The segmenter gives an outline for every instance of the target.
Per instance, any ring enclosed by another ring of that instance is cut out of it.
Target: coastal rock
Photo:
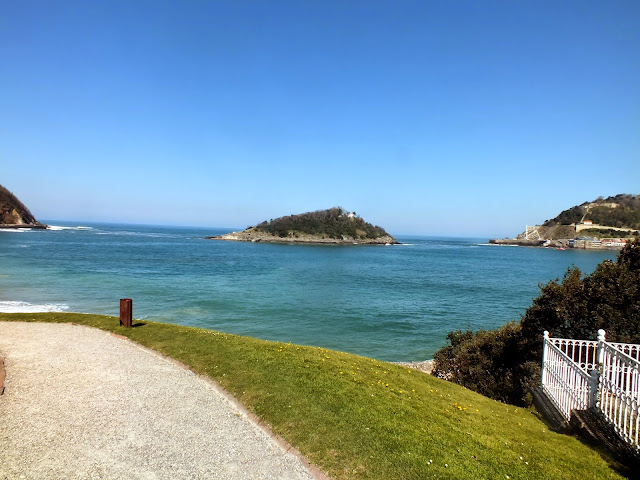
[[[39,228],[43,229],[47,227],[36,220],[32,213],[29,210],[16,196],[2,185],[0,185],[0,228]]]

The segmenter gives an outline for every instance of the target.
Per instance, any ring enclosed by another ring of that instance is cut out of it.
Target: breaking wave
[[[70,306],[63,304],[41,304],[37,305],[26,302],[16,301],[0,301],[0,312],[5,313],[29,313],[52,312],[62,312],[68,310]]]

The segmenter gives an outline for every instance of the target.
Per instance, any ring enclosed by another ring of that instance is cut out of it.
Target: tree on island
[[[281,217],[274,220],[264,221],[254,228],[280,237],[286,237],[297,232],[312,235],[324,236],[328,238],[339,239],[346,237],[357,239],[373,239],[389,235],[384,229],[366,222],[360,217],[356,216],[355,212],[349,212],[340,207],[334,207],[329,209]]]
[[[447,336],[449,345],[435,353],[433,374],[464,386],[494,399],[519,405],[529,404],[529,390],[540,384],[542,353],[542,336],[545,329],[554,337],[585,339],[595,339],[599,328],[606,330],[608,341],[640,344],[640,239],[636,238],[621,250],[615,262],[606,260],[598,265],[593,273],[583,277],[578,267],[568,269],[562,281],[554,280],[541,287],[541,292],[519,322],[512,322],[496,330],[464,331],[450,332]]]

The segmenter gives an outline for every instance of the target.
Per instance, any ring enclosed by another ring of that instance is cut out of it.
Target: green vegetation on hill
[[[255,228],[276,236],[285,237],[296,232],[336,239],[340,239],[344,236],[359,239],[372,239],[389,235],[384,229],[366,222],[354,213],[350,213],[339,207],[283,217],[258,224]]]
[[[562,211],[559,215],[552,219],[544,222],[543,226],[564,225],[568,225],[576,223],[579,223],[586,212],[586,206],[574,206],[569,209]]]
[[[452,331],[448,336],[450,344],[435,354],[434,374],[447,379],[495,399],[520,405],[527,405],[529,388],[540,385],[543,331],[548,330],[552,337],[596,340],[597,329],[605,329],[609,341],[640,344],[640,237],[626,244],[614,262],[607,260],[598,265],[593,273],[583,277],[578,267],[569,268],[560,284],[557,279],[541,287],[541,294],[527,310],[520,322],[514,322],[496,330],[472,332]]]
[[[0,184],[0,224],[18,224],[22,223],[27,224],[33,224],[37,223],[36,219],[25,205],[11,192]]]
[[[419,372],[372,359],[320,348],[265,341],[196,328],[150,322],[138,323],[135,328],[121,328],[116,317],[65,313],[0,314],[0,321],[28,321],[73,322],[114,332],[178,360],[196,372],[214,379],[273,429],[334,479],[419,480],[428,478],[447,479],[616,479],[623,478],[597,452],[574,438],[552,432],[532,412],[494,401],[459,386]]]
[[[590,229],[589,228],[580,230],[579,236],[583,236],[597,238],[601,239],[606,238],[611,238],[632,239],[638,236],[638,232],[634,230],[619,230],[610,228]]]
[[[601,197],[592,202],[586,202],[578,206],[575,206],[563,211],[556,217],[545,222],[543,226],[562,225],[566,225],[574,223],[578,223],[584,218],[584,220],[591,220],[594,224],[619,228],[640,229],[640,195],[620,194],[605,199]]]

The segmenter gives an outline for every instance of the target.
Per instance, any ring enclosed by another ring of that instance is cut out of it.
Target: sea
[[[0,312],[64,311],[119,315],[119,299],[132,297],[134,319],[194,326],[264,339],[324,347],[388,361],[419,361],[432,358],[436,351],[447,344],[447,333],[454,330],[492,329],[520,319],[539,292],[539,286],[560,277],[574,264],[586,275],[605,259],[616,260],[616,251],[563,250],[489,245],[487,238],[462,238],[397,236],[402,245],[374,246],[352,245],[289,245],[208,240],[204,237],[230,232],[226,229],[46,221],[51,230],[0,230]]]

